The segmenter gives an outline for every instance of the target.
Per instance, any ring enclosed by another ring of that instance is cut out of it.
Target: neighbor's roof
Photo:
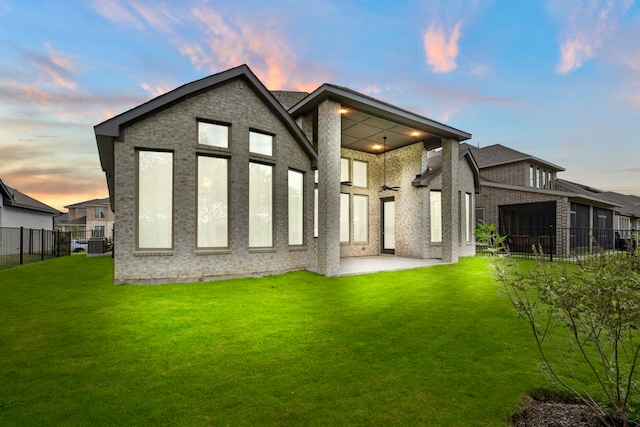
[[[7,185],[3,183],[0,178],[0,194],[3,199],[4,205],[13,207],[54,214],[60,214],[61,212]]]
[[[480,169],[490,167],[523,161],[527,161],[547,166],[547,167],[556,171],[564,171],[565,169],[559,166],[549,162],[522,152],[497,144],[481,148],[475,147],[469,144],[465,144],[465,146],[471,149]]]
[[[106,198],[97,199],[93,199],[86,201],[80,202],[65,206],[64,207],[68,209],[70,208],[87,207],[97,207],[108,206],[109,204],[109,199],[108,197]]]
[[[569,181],[557,179],[557,183],[563,188],[572,191],[578,191],[592,195],[602,200],[605,200],[615,205],[616,205],[615,211],[620,215],[633,217],[640,217],[640,197],[633,195],[626,195],[609,191],[603,191],[592,187]]]
[[[253,91],[278,118],[310,158],[312,167],[317,167],[317,153],[302,131],[296,124],[283,106],[246,65],[242,65],[237,67],[188,83],[101,123],[94,127],[102,168],[106,175],[112,208],[115,212],[114,193],[114,156],[113,152],[114,140],[122,141],[124,137],[124,129],[129,126],[183,101],[238,79],[244,80]]]

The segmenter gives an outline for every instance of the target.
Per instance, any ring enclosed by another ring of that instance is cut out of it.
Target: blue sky
[[[515,1],[511,0],[357,1],[286,0],[210,1],[95,0],[54,2],[0,0],[0,177],[7,184],[59,209],[68,204],[108,195],[99,162],[92,126],[183,84],[246,63],[269,89],[312,90],[326,82],[342,85],[405,108],[473,134],[472,145],[502,144],[566,168],[558,177],[606,190],[640,196],[640,6],[632,0]]]

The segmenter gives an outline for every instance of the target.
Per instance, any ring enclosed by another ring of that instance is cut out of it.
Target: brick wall
[[[310,160],[281,122],[242,80],[235,80],[174,105],[125,129],[123,142],[115,142],[115,193],[117,207],[116,220],[115,283],[151,283],[184,282],[242,276],[274,274],[308,267],[313,248],[313,215],[307,215],[305,219],[305,245],[298,247],[288,247],[287,175],[290,167],[305,173],[305,206],[313,206],[313,174],[310,168]],[[196,153],[218,153],[214,148],[197,145],[197,117],[231,123],[229,150],[225,154],[230,155],[229,240],[229,250],[212,251],[196,249]],[[173,249],[165,251],[136,251],[136,148],[172,150],[174,154],[173,201]],[[249,155],[248,148],[250,128],[274,134],[274,221],[273,248],[257,250],[248,248],[248,185]]]

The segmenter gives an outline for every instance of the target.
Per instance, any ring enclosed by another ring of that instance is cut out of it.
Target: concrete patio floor
[[[403,270],[436,265],[444,265],[446,263],[439,259],[421,259],[397,257],[392,255],[382,255],[378,256],[340,258],[340,267],[338,271],[338,276],[343,276],[388,271]]]

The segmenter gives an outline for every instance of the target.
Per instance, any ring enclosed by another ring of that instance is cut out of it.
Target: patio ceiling
[[[423,141],[429,141],[434,145],[440,145],[440,139],[434,136],[429,134],[425,131],[403,125],[368,114],[362,112],[352,108],[345,107],[342,112],[341,127],[341,147],[371,153],[378,154],[383,152],[383,139],[386,135],[386,150],[388,151]]]
[[[288,111],[295,118],[301,115],[312,114],[317,110],[318,105],[328,99],[341,104],[341,143],[342,147],[375,154],[382,153],[383,136],[387,137],[387,151],[417,143],[422,141],[426,149],[441,147],[443,139],[453,139],[459,141],[463,141],[471,138],[471,134],[435,121],[415,113],[360,93],[347,88],[330,84],[324,84]]]

